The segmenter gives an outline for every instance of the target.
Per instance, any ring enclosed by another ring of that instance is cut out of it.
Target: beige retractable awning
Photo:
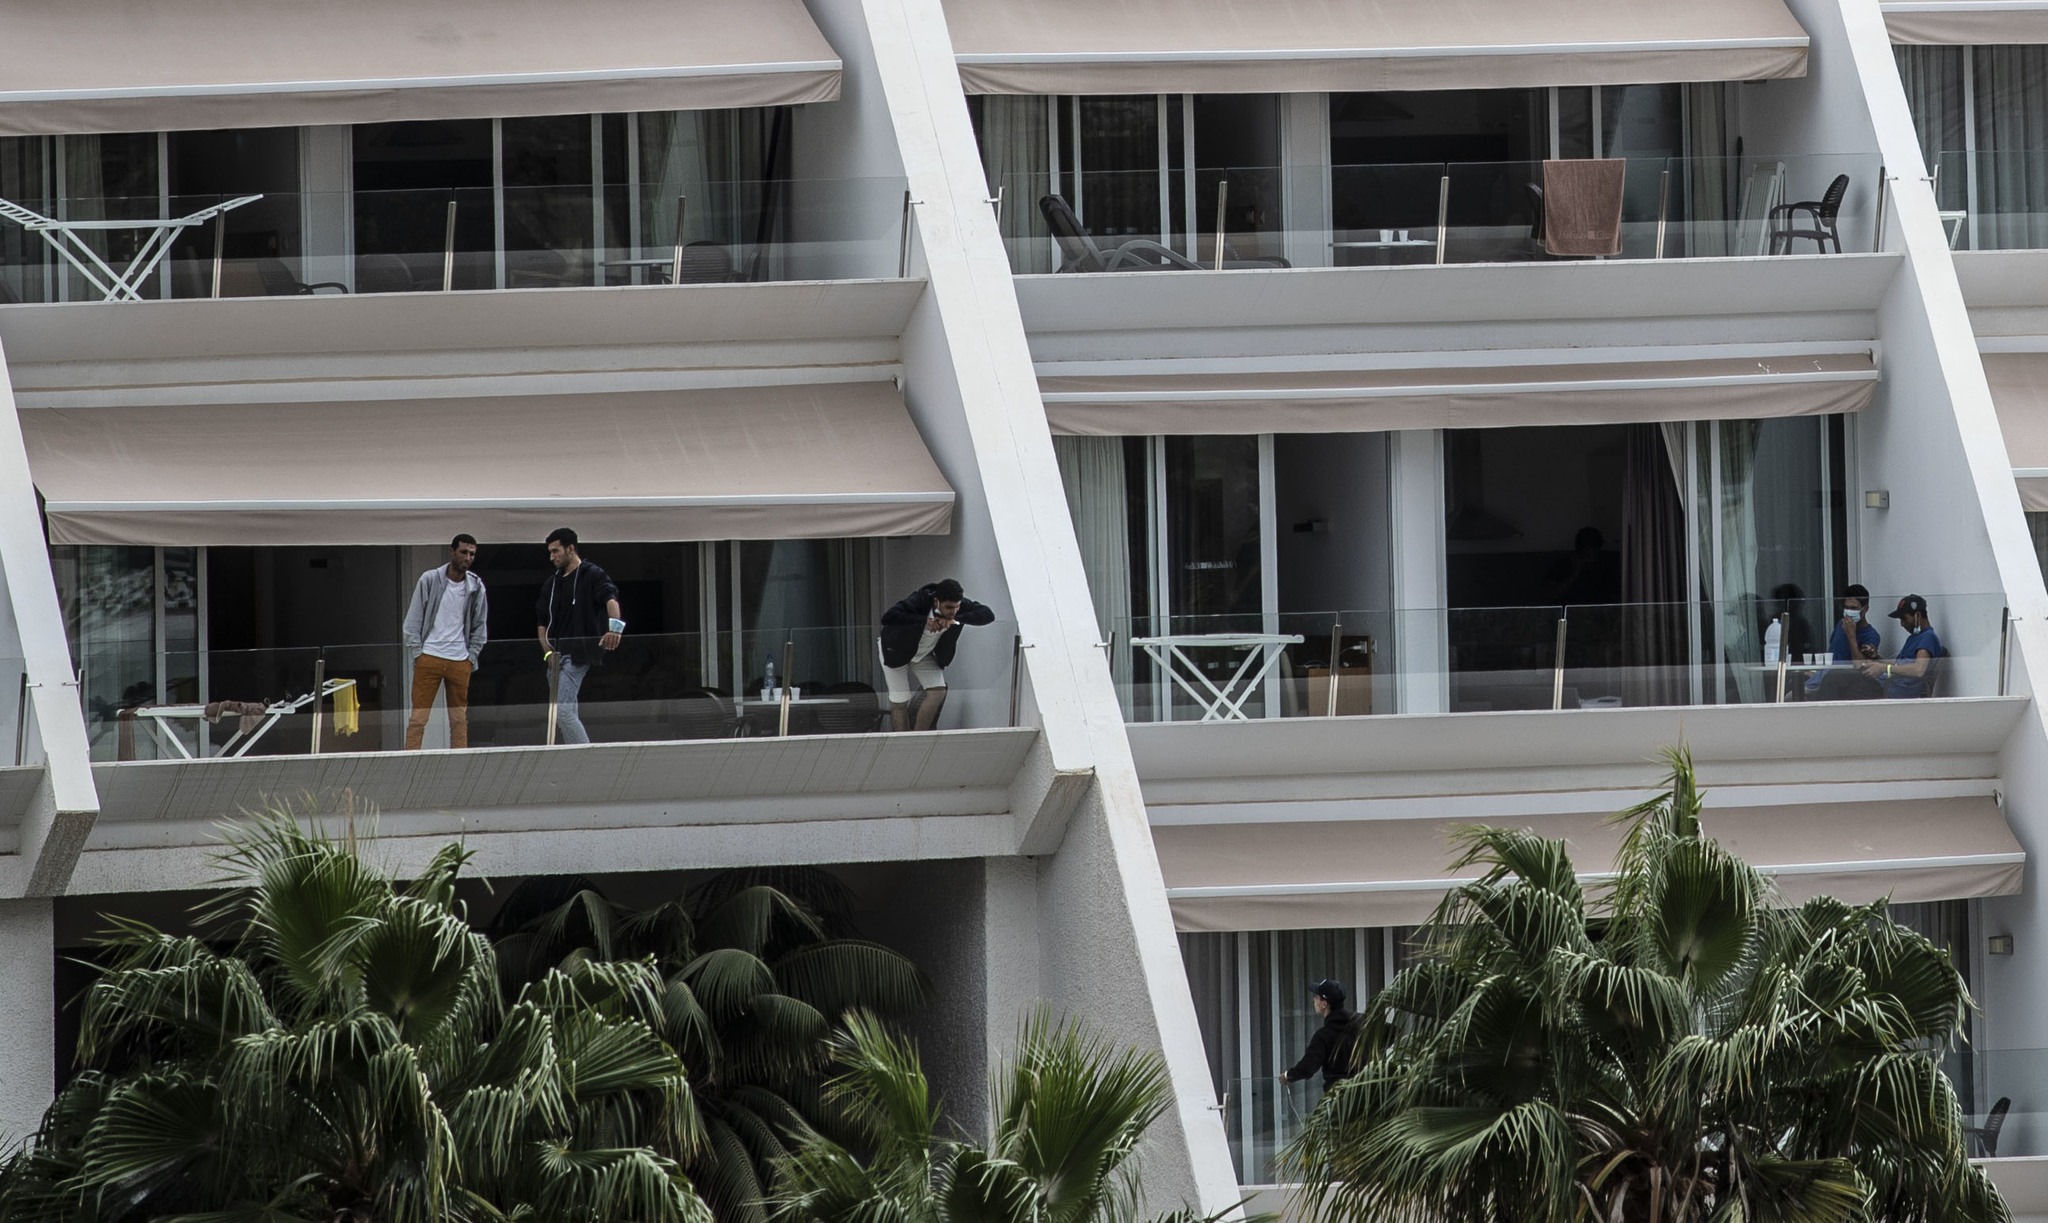
[[[2024,508],[2030,511],[2048,511],[2048,353],[1986,353],[1982,359],[2001,430]]]
[[[439,0],[430,5],[393,0],[9,0],[0,19],[0,135],[210,129],[778,105],[837,98],[841,64],[799,0]]]
[[[1763,79],[1804,75],[1809,38],[1781,0],[1443,0],[1035,0],[943,0],[963,82],[970,93],[1083,94],[1428,90]]]
[[[2048,43],[2048,0],[1885,0],[1880,6],[1893,43],[1904,44],[1961,45],[2003,45]]]
[[[1764,418],[1860,411],[1870,404],[1878,376],[1869,352],[1778,358],[1355,371],[1046,377],[1039,382],[1049,420],[1055,433],[1109,436],[1276,433],[1374,432],[1396,430]]]
[[[955,496],[932,460],[892,383],[881,382],[507,398],[175,407],[27,410],[20,413],[34,480],[44,497],[52,542],[139,545],[426,544],[463,530],[489,540],[539,539],[556,526],[570,525],[588,540],[647,541],[885,536],[945,533]]]
[[[1177,928],[1188,932],[1410,925],[1424,921],[1458,879],[1447,868],[1454,857],[1447,836],[1460,820],[1365,820],[1154,827],[1153,834]],[[2021,887],[2025,858],[1994,799],[1988,797],[1708,809],[1704,817],[1707,833],[1772,878],[1785,902],[1794,904],[1824,893],[1857,904],[1888,897],[1898,903],[2017,894]],[[1587,814],[1505,822],[1569,840],[1575,863],[1591,884],[1610,869],[1621,831],[1603,816]]]

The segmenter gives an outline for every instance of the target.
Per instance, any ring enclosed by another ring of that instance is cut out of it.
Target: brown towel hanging
[[[1546,160],[1543,164],[1544,189],[1543,194],[1544,247],[1553,256],[1600,256],[1621,253],[1621,221],[1626,165],[1625,159]]]

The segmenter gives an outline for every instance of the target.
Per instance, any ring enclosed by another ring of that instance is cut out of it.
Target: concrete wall
[[[1906,263],[1879,311],[1884,381],[1877,404],[1856,423],[1853,489],[1887,489],[1892,501],[1888,511],[1859,510],[1861,567],[1866,585],[2001,593],[2014,618],[2006,682],[2013,693],[2038,694],[2048,659],[2048,602],[1929,181],[1921,177],[1921,156],[1885,27],[1875,0],[1795,0],[1794,9],[1817,40],[1815,58],[1852,64],[1860,80],[1860,108],[1873,130],[1879,154],[1892,169],[1885,248],[1904,251]],[[2016,939],[2013,957],[1983,957],[1976,1045],[1987,1049],[2041,1047],[2039,1017],[2048,1006],[2048,905],[2033,869],[2024,895],[1982,901],[1980,936],[2009,932]],[[2007,819],[2030,857],[2048,852],[2048,725],[2038,701],[2030,705],[1999,757]],[[1829,110],[1857,112],[1859,99],[1832,95]]]
[[[4,964],[9,987],[0,993],[0,1033],[4,1033],[4,1046],[0,1046],[0,1149],[11,1148],[35,1132],[54,1090],[55,1006],[54,983],[54,952],[51,903],[48,899],[0,900],[0,964]]]
[[[1845,251],[1872,250],[1878,195],[1877,171],[1882,158],[1857,61],[1850,55],[1840,0],[1788,0],[1788,5],[1813,40],[1806,77],[1731,85],[1735,93],[1736,129],[1742,138],[1745,175],[1756,158],[1775,157],[1786,159],[1788,200],[1816,200],[1835,174],[1848,173],[1853,177],[1840,216]],[[1906,173],[1906,162],[1887,163],[1890,174]]]
[[[888,277],[898,273],[903,222],[901,163],[871,57],[842,50],[842,98],[797,108],[792,124],[792,238],[799,244],[792,256],[791,273],[803,279]],[[834,48],[863,46],[866,36],[858,5],[831,0],[811,0],[812,15]]]

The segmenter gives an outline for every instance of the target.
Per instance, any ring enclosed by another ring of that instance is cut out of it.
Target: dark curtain
[[[1660,426],[1634,423],[1627,428],[1624,480],[1621,574],[1627,648],[1625,698],[1631,706],[1685,704],[1686,625],[1685,514]]]

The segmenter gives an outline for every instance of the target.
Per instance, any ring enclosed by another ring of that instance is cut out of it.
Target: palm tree
[[[343,843],[304,828],[288,806],[230,832],[222,863],[243,886],[201,914],[201,925],[223,931],[221,944],[122,921],[104,942],[109,961],[83,998],[79,1072],[59,1094],[32,1144],[0,1170],[0,1218],[125,1223],[174,1216],[192,1223],[442,1223],[481,1223],[526,1217],[588,1222],[709,1223],[679,1162],[696,1153],[703,1138],[684,1065],[648,1021],[661,1013],[662,982],[653,972],[617,965],[546,974],[505,1002],[491,944],[468,925],[454,888],[467,854],[447,847],[415,882],[401,888]]]
[[[868,1016],[854,1016],[832,1047],[841,1072],[825,1090],[854,1123],[864,1157],[833,1139],[812,1133],[780,1166],[781,1180],[773,1201],[773,1223],[1123,1223],[1135,1216],[1139,1196],[1130,1161],[1149,1125],[1161,1115],[1170,1099],[1166,1073],[1157,1054],[1113,1048],[1073,1022],[1055,1022],[1043,1010],[1024,1024],[1014,1057],[994,1075],[991,1137],[986,1144],[941,1135],[941,1114],[913,1045]],[[1189,1211],[1168,1217],[1192,1223]]]
[[[493,924],[504,965],[518,982],[589,964],[629,965],[656,975],[663,992],[663,1016],[656,1028],[686,1064],[705,1140],[681,1162],[721,1223],[765,1223],[764,1200],[776,1162],[791,1153],[790,1135],[816,1130],[848,1138],[851,1133],[819,1089],[829,1065],[830,1040],[851,1010],[896,1017],[924,1003],[928,987],[914,963],[892,949],[857,938],[850,917],[852,899],[839,879],[816,868],[782,867],[721,871],[691,893],[641,911],[618,905],[585,880],[534,881],[513,892]]]
[[[1883,1223],[2001,1223],[2010,1216],[1983,1171],[1967,1162],[1957,1100],[1937,1061],[1957,1039],[1970,1000],[1946,952],[1889,919],[1883,902],[1856,907],[1822,897],[1795,908],[1775,907],[1764,878],[1703,833],[1703,805],[1688,755],[1672,749],[1667,792],[1617,817],[1629,825],[1614,875],[1588,900],[1563,842],[1498,828],[1466,829],[1460,867],[1480,867],[1478,881],[1455,889],[1433,917],[1423,958],[1373,999],[1362,1036],[1360,1070],[1326,1097],[1284,1157],[1306,1185],[1305,1204],[1320,1223],[1429,1218],[1510,1223]]]

